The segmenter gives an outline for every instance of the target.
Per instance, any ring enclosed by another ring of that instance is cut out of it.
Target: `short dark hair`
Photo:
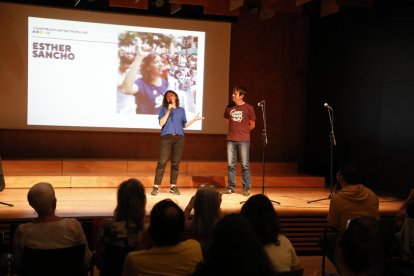
[[[182,240],[185,227],[185,216],[183,210],[174,202],[170,199],[164,199],[155,204],[152,209],[150,213],[150,224],[148,229],[150,237],[156,246],[170,246],[178,244]]]
[[[338,173],[338,175],[341,175],[344,179],[344,181],[348,184],[357,184],[361,183],[360,173],[358,168],[354,165],[350,164],[344,164],[346,165],[342,165]]]
[[[239,86],[235,86],[233,90],[233,91],[237,90],[238,91],[240,96],[245,96],[247,95],[247,91],[245,87]]]

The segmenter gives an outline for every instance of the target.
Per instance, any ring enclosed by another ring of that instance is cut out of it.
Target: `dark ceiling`
[[[279,13],[302,13],[308,15],[321,17],[337,13],[344,9],[351,8],[366,9],[374,6],[375,2],[380,0],[12,0],[6,1],[0,0],[0,1],[35,5],[39,5],[77,9],[94,10],[127,13],[185,18],[192,18],[212,20],[236,21],[242,8],[245,9],[253,15],[257,15],[262,21],[275,16]]]

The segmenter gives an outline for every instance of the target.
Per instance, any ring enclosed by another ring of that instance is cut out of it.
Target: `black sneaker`
[[[250,194],[250,193],[249,189],[244,189],[243,192],[244,197],[245,196],[249,196]]]
[[[180,195],[180,193],[177,187],[176,186],[172,186],[170,189],[170,193],[177,195]]]
[[[230,188],[228,188],[221,193],[223,194],[230,194],[234,193],[234,190]]]
[[[158,193],[158,187],[153,187],[153,189],[151,193],[151,195],[157,195]]]

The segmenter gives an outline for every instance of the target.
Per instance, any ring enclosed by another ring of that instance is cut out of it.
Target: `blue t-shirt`
[[[179,108],[174,108],[171,112],[166,122],[162,128],[161,131],[161,136],[172,134],[175,134],[184,136],[184,127],[187,122],[186,116],[185,109],[181,107],[177,107]],[[167,112],[167,108],[163,107],[162,107],[159,114],[158,119],[160,120]]]
[[[167,80],[163,78],[161,86],[156,86],[152,84],[149,84],[141,78],[134,81],[137,85],[139,90],[137,94],[136,93],[137,114],[154,114],[154,115],[158,114],[162,104],[164,94],[168,89],[168,84]]]

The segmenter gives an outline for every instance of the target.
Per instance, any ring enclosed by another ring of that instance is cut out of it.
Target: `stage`
[[[330,190],[325,188],[285,187],[272,187],[265,190],[265,194],[271,199],[280,203],[274,205],[280,217],[280,221],[283,233],[289,238],[296,249],[298,254],[303,256],[320,254],[319,239],[326,225],[326,216],[329,205],[328,197]],[[94,226],[100,218],[112,215],[116,204],[116,188],[56,188],[57,204],[57,215],[65,217],[76,217],[83,223],[91,241],[94,235]],[[18,224],[33,219],[36,215],[27,202],[27,196],[28,188],[17,188],[11,189],[7,188],[0,193],[0,199],[2,203],[13,204],[12,207],[0,203],[0,230],[4,232],[6,243],[10,241],[10,235]],[[147,215],[155,203],[163,199],[170,198],[176,202],[180,207],[185,208],[190,199],[196,193],[196,188],[180,188],[181,195],[169,194],[169,186],[162,186],[158,195],[154,196],[150,195],[151,188],[146,188],[147,200]],[[244,201],[248,198],[241,194],[241,188],[237,187],[235,194],[223,195],[221,207],[223,214],[239,211]],[[391,197],[379,196],[380,202],[380,212],[382,217],[393,217],[403,200]],[[261,188],[252,188],[251,195],[263,192]],[[322,199],[324,200],[309,203],[307,201]]]
[[[6,242],[10,240],[10,235],[18,224],[33,219],[36,215],[27,202],[27,192],[33,184],[43,181],[51,183],[55,188],[57,200],[57,215],[64,217],[76,217],[82,222],[91,240],[94,234],[94,225],[103,217],[112,216],[116,203],[117,187],[122,181],[132,177],[140,179],[146,188],[147,200],[147,215],[158,201],[169,197],[184,209],[196,191],[198,186],[204,183],[215,184],[220,192],[225,189],[227,181],[227,163],[214,161],[182,161],[178,183],[181,195],[169,194],[169,172],[167,168],[158,196],[150,195],[154,178],[156,161],[119,160],[3,160],[4,175],[6,187],[0,194],[0,210],[0,230],[4,232]],[[320,253],[318,241],[325,228],[329,202],[330,187],[326,187],[324,177],[300,174],[297,170],[297,163],[266,163],[266,174],[262,175],[263,169],[261,162],[251,162],[252,180],[251,195],[263,193],[276,203],[274,205],[279,215],[283,233],[291,240],[300,255],[314,255]],[[242,195],[240,171],[238,169],[235,194],[223,194],[221,208],[223,214],[240,211],[241,204],[249,198]],[[403,201],[393,197],[379,196],[380,204],[380,213],[382,217],[392,218]]]
[[[117,189],[115,188],[55,188],[57,200],[57,214],[66,217],[89,218],[111,216],[116,205],[116,195]],[[326,216],[329,205],[328,197],[331,190],[325,188],[287,187],[271,187],[265,189],[264,193],[271,199],[280,203],[274,205],[280,216]],[[35,213],[29,205],[27,201],[27,193],[29,188],[7,188],[0,193],[0,202],[13,204],[13,208],[0,203],[0,214],[1,220],[13,220],[30,219],[35,217]],[[154,196],[150,195],[151,188],[146,188],[147,198],[147,212],[149,212],[155,203],[165,198],[170,198],[176,202],[180,207],[185,208],[190,199],[196,193],[196,188],[180,188],[181,195],[174,195],[169,192],[169,186],[161,186],[159,195]],[[242,202],[249,198],[242,195],[241,187],[237,187],[235,193],[228,195],[226,194],[222,195],[222,203],[221,207],[223,213],[238,212],[242,206]],[[393,215],[403,201],[397,198],[380,196],[380,213],[385,216]],[[252,188],[251,195],[263,192],[261,188]],[[308,203],[308,202],[317,199],[325,199],[320,201]]]

